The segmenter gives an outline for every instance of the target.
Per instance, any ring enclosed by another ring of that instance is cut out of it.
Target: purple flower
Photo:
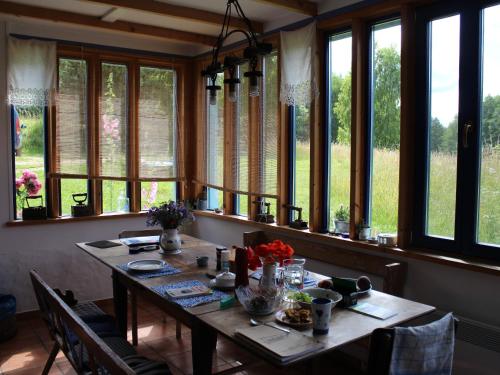
[[[162,203],[159,207],[153,207],[148,210],[146,224],[149,226],[153,226],[160,225],[164,229],[175,229],[190,222],[194,221],[194,217],[191,211],[190,211],[184,206],[182,202],[178,202],[171,201]]]

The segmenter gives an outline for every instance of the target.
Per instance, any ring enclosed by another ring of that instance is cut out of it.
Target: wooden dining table
[[[216,274],[216,244],[182,234],[182,253],[175,255],[164,255],[157,251],[143,252],[130,256],[128,246],[121,244],[120,240],[111,240],[121,245],[103,249],[90,246],[84,243],[76,243],[77,247],[111,269],[112,277],[114,308],[119,331],[125,338],[127,334],[127,291],[147,300],[187,326],[191,328],[193,375],[211,374],[212,369],[212,354],[216,347],[218,333],[252,352],[259,357],[277,366],[284,365],[265,351],[246,345],[235,333],[237,329],[249,328],[249,315],[237,301],[231,308],[221,310],[219,301],[190,308],[184,308],[151,288],[155,286],[176,283],[181,281],[198,280],[207,285],[210,279],[206,274]],[[321,349],[290,361],[286,365],[314,358],[352,342],[368,337],[374,329],[395,326],[434,311],[434,307],[373,290],[361,300],[398,312],[395,316],[385,320],[381,320],[345,309],[335,307],[331,320],[329,334],[314,337],[325,345]],[[172,275],[143,279],[118,267],[131,261],[144,259],[162,259],[182,272]],[[196,256],[209,256],[208,267],[197,267]],[[310,272],[310,276],[320,280],[328,277]],[[274,314],[260,319],[266,322],[274,321]],[[313,337],[312,328],[300,332]]]

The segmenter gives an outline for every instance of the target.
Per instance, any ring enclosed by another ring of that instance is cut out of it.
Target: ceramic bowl
[[[312,288],[306,288],[301,291],[308,294],[314,299],[317,298],[324,298],[332,300],[332,310],[336,304],[342,300],[343,296],[339,293],[330,289],[327,289],[314,287]],[[302,308],[311,308],[311,303],[303,302],[298,302]]]

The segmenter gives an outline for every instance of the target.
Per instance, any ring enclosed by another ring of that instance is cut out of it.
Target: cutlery
[[[278,327],[280,326],[273,325],[269,323],[258,321],[252,318],[250,319],[250,323],[252,326],[265,325],[287,333],[290,333],[290,330],[284,328]]]

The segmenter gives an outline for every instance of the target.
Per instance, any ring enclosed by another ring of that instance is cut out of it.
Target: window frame
[[[150,54],[146,52],[112,48],[58,43],[57,50],[57,73],[59,73],[59,59],[66,59],[85,60],[87,67],[87,124],[88,128],[87,141],[87,161],[89,177],[87,181],[88,204],[92,207],[93,215],[89,218],[102,216],[102,178],[93,176],[95,169],[95,163],[99,162],[95,147],[98,141],[99,115],[99,99],[101,88],[101,64],[106,63],[127,65],[127,139],[127,176],[121,180],[126,183],[126,190],[130,203],[130,212],[116,212],[104,213],[104,216],[116,215],[120,216],[145,212],[141,207],[140,184],[136,176],[130,174],[130,163],[134,163],[138,156],[133,145],[136,141],[131,142],[132,133],[138,129],[137,111],[138,99],[139,68],[143,66],[174,70],[176,74],[176,99],[179,133],[179,151],[185,152],[186,132],[184,103],[189,94],[187,89],[185,80],[188,69],[188,59],[161,54]],[[49,219],[68,219],[73,217],[66,215],[62,216],[61,180],[73,178],[54,174],[55,169],[50,167],[55,155],[56,106],[44,108],[44,162],[46,175],[45,182],[46,195],[45,200]],[[15,172],[14,138],[11,133],[12,161],[12,181],[13,191],[12,202],[14,208],[12,217],[15,223],[23,220],[16,216]],[[175,193],[178,200],[185,199],[187,181],[178,172],[178,178],[175,182]],[[13,121],[12,108],[10,108],[11,126]],[[186,168],[179,164],[177,169]]]
[[[418,54],[416,77],[417,85],[416,89],[417,124],[426,124],[417,129],[416,140],[416,176],[414,234],[412,243],[416,246],[458,254],[500,260],[499,246],[483,244],[477,241],[479,192],[480,184],[479,180],[481,143],[480,137],[481,111],[482,105],[481,88],[482,84],[483,24],[482,10],[487,7],[500,4],[499,0],[483,0],[476,2],[460,2],[456,4],[452,2],[439,3],[417,10],[416,26],[417,42],[416,47]],[[446,239],[426,234],[428,186],[428,162],[430,155],[429,145],[430,127],[430,97],[429,93],[430,61],[430,40],[429,23],[434,20],[460,14],[460,43],[457,144],[457,170],[454,239]],[[475,125],[470,147],[464,147],[462,140],[465,124],[470,121]]]
[[[324,38],[324,67],[323,71],[325,79],[324,86],[325,89],[323,114],[324,124],[322,131],[322,135],[324,139],[322,152],[323,156],[322,173],[322,199],[324,203],[321,207],[321,215],[319,233],[334,233],[330,229],[330,214],[331,174],[332,170],[331,161],[331,146],[330,142],[331,138],[331,106],[331,86],[330,67],[331,63],[330,58],[330,40],[333,36],[347,33],[351,33],[351,39],[353,38],[352,31],[352,25],[338,28],[326,32]],[[351,87],[352,85],[352,61],[351,59]],[[351,43],[351,56],[353,52],[354,44]],[[353,107],[353,102],[351,96],[351,112]],[[349,198],[348,206],[350,209],[351,203]],[[351,148],[353,140],[351,136]],[[348,175],[351,175],[350,170]]]
[[[373,29],[376,25],[398,21],[402,30],[402,18],[400,13],[385,16],[367,23],[366,43],[367,53],[366,76],[366,95],[365,99],[366,107],[366,114],[364,134],[364,176],[363,197],[364,201],[363,212],[363,217],[369,224],[373,232],[372,217],[372,203],[373,181],[373,164],[374,158],[373,154],[374,124],[374,109],[372,104],[372,100],[375,92],[374,87],[373,73],[374,69],[373,63],[374,59],[373,33]],[[396,232],[398,231],[399,223],[399,189],[400,179],[397,180],[398,188],[398,197],[397,201],[398,207],[398,219],[396,223]],[[400,136],[402,124],[400,115]],[[399,157],[401,161],[401,149],[399,149]],[[400,79],[400,86],[403,84]],[[400,60],[401,58],[401,50],[400,52]]]

